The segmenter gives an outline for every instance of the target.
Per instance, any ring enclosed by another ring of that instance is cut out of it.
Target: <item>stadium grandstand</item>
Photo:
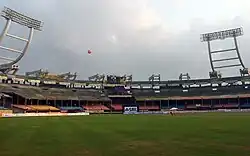
[[[147,81],[133,81],[132,75],[122,75],[124,76],[97,74],[90,76],[88,80],[77,80],[76,73],[72,74],[68,72],[61,74],[52,74],[45,70],[40,69],[28,72],[24,75],[16,75],[18,69],[16,63],[21,60],[27,50],[30,42],[27,43],[23,51],[19,52],[23,54],[15,59],[7,59],[13,61],[0,65],[0,70],[2,73],[0,76],[0,94],[1,98],[0,107],[1,112],[25,113],[30,112],[72,112],[107,113],[112,112],[122,113],[125,106],[137,107],[140,112],[149,111],[151,112],[165,110],[169,110],[173,108],[180,110],[206,110],[229,109],[250,109],[250,78],[248,68],[245,67],[240,56],[236,38],[243,35],[243,28],[237,28],[224,31],[205,34],[201,34],[201,42],[208,42],[208,49],[211,67],[212,71],[209,72],[210,78],[204,79],[192,79],[189,73],[181,73],[178,80],[162,81],[160,74],[154,74],[149,77]],[[30,29],[30,35],[32,35],[34,30],[41,30],[42,26],[42,22],[24,16],[6,7],[1,14],[6,20],[7,25],[1,38],[14,36],[6,34],[10,19],[15,23],[23,25]],[[211,51],[210,42],[222,38],[233,38],[235,42],[235,48],[216,51]],[[215,69],[226,68],[230,68],[236,66],[240,66],[240,76],[234,77],[223,77],[221,73]],[[215,53],[226,52],[229,51],[236,51],[237,57],[233,58],[224,58],[217,60],[212,60],[211,55]],[[224,65],[219,67],[214,65],[215,62],[224,62],[229,60],[239,60],[239,64]],[[13,17],[17,15],[27,19],[21,22]],[[12,51],[14,49],[4,48],[8,50]],[[29,39],[24,41],[31,41],[31,36]],[[19,40],[20,37],[13,37]]]

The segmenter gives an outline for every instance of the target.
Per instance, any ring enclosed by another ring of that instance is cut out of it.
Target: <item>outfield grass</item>
[[[118,115],[109,115],[74,117],[39,117],[17,118],[0,118],[0,155],[3,156],[102,156],[125,156],[132,155],[145,156],[147,155],[154,156],[249,156],[250,154],[250,114],[244,113],[240,114],[236,113],[213,113],[209,114],[190,115],[180,116],[160,116],[153,115],[149,116],[139,115],[134,116]]]

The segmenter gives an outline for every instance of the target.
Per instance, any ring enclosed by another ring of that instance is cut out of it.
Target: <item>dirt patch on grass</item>
[[[249,150],[250,152],[250,146],[240,146],[245,150]]]

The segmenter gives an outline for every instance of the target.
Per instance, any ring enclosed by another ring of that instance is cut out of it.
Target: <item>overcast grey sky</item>
[[[136,0],[0,0],[0,7],[6,6],[28,15],[44,22],[43,32],[35,32],[32,44],[27,54],[20,62],[21,72],[29,71],[43,68],[55,73],[68,72],[78,72],[79,78],[84,79],[96,73],[113,74],[133,74],[133,78],[137,80],[146,80],[148,76],[154,73],[161,73],[162,79],[177,79],[181,72],[189,72],[192,78],[201,78],[208,77],[208,73],[210,69],[206,44],[200,42],[200,33],[209,32],[243,26],[245,35],[239,38],[240,48],[244,63],[248,68],[250,64],[248,60],[250,56],[249,51],[250,47],[249,43],[250,39],[250,0]],[[214,43],[214,49],[232,47],[231,39]],[[24,34],[28,30],[17,27],[12,27],[11,32],[18,34]],[[231,69],[223,71],[224,75],[238,74],[238,68],[231,68]],[[0,24],[0,30],[2,29],[5,21],[1,17]],[[87,54],[88,48],[93,51],[92,55]],[[11,44],[10,40],[6,40],[4,44]],[[19,42],[14,44],[19,46]]]

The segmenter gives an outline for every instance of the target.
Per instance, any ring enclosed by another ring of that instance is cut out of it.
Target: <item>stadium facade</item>
[[[18,69],[17,63],[24,55],[27,49],[31,39],[33,30],[41,30],[41,22],[25,16],[19,19],[22,15],[6,7],[2,16],[7,20],[6,26],[1,36],[0,43],[5,36],[15,38],[26,42],[27,43],[23,51],[19,51],[1,46],[0,48],[14,52],[22,53],[19,57],[15,59],[0,57],[1,58],[10,62],[1,65],[0,70],[2,74],[0,77],[1,100],[0,105],[1,112],[25,113],[50,112],[79,112],[102,113],[120,113],[124,111],[124,106],[128,110],[133,110],[147,112],[166,110],[173,108],[180,110],[207,110],[230,109],[250,109],[250,78],[248,70],[243,63],[239,51],[236,38],[243,35],[242,28],[233,29],[201,35],[201,42],[208,42],[208,49],[210,62],[212,71],[209,74],[210,78],[206,79],[191,79],[188,73],[180,74],[179,80],[162,81],[160,74],[150,76],[147,81],[132,81],[132,75],[117,76],[115,75],[103,75],[97,74],[89,77],[89,80],[76,80],[76,74],[66,73],[57,75],[51,74],[47,71],[37,70],[31,72],[27,72],[25,76],[15,74]],[[7,30],[12,21],[30,28],[30,38],[26,40],[16,36],[8,34]],[[227,38],[232,38],[235,44],[235,48],[215,51],[211,51],[211,41],[218,39],[224,39]],[[223,77],[217,69],[224,68],[229,68],[239,66],[243,68],[239,71],[240,76],[234,77]],[[213,59],[212,54],[231,52],[234,51],[237,57],[229,58]],[[232,60],[240,62],[221,66],[216,66],[216,62],[227,62]]]

